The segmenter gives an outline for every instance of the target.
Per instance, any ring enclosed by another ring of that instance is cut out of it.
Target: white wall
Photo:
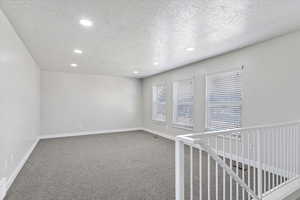
[[[142,127],[142,100],[141,81],[137,79],[124,78],[96,75],[87,75],[67,73],[42,71],[41,76],[41,131],[42,135],[61,134],[77,133],[87,131],[101,131]]]
[[[24,156],[30,148],[33,145],[39,134],[40,104],[39,91],[40,93],[40,73],[39,69],[19,38],[2,11],[0,9],[0,93],[0,174],[0,178],[10,178]]]
[[[243,97],[242,126],[247,126],[296,120],[300,120],[300,92],[297,91],[300,84],[300,31],[294,33],[246,48],[184,67],[161,74],[147,78],[143,80],[143,94],[144,98],[143,102],[144,110],[144,126],[149,129],[171,135],[183,134],[189,132],[184,130],[173,128],[172,123],[172,110],[171,93],[172,81],[190,77],[195,77],[195,103],[194,111],[195,127],[192,132],[199,132],[205,130],[205,73],[217,72],[227,70],[238,68],[245,66],[242,76]],[[166,82],[169,88],[168,97],[168,119],[167,123],[160,123],[151,120],[151,106],[152,92],[151,88],[153,84],[160,83]]]

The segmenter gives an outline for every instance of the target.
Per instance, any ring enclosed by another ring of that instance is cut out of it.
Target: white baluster
[[[286,147],[285,146],[284,137],[285,129],[283,128],[282,127],[281,138],[282,154],[282,159],[280,160],[284,161],[282,163],[282,173],[283,171],[282,179],[282,183],[286,182],[285,181],[285,177],[286,175],[285,173],[286,169],[285,168],[286,158],[285,151]]]
[[[263,131],[264,139],[264,144],[266,144],[262,146],[264,146],[264,154],[263,152],[264,156],[264,161],[265,165],[264,170],[264,192],[267,192],[267,158],[268,160],[267,151],[267,147],[266,143],[268,142],[268,138],[266,133],[264,132]]]
[[[278,176],[277,181],[279,186],[281,183],[280,184],[281,178],[280,169],[281,165],[280,167],[281,159],[281,151],[280,140],[281,128],[279,128],[278,133],[276,139],[277,137],[276,147],[277,145],[277,164]]]
[[[224,167],[223,169],[223,200],[225,200],[226,196],[226,175]],[[225,136],[221,137],[223,138],[223,159],[225,165],[226,163],[226,157],[225,153],[226,149],[225,144]]]
[[[299,170],[300,172],[300,167],[299,156],[297,155],[300,150],[299,148],[300,144],[300,135],[299,137],[300,131],[299,133],[300,127],[298,126],[297,125],[296,139],[297,143],[296,141],[296,150],[295,148],[296,156],[295,154],[296,158],[296,173],[297,175],[300,173]]]
[[[259,129],[256,133],[257,145],[257,155],[258,169],[257,167],[258,175],[257,179],[258,189],[258,197],[261,198],[262,198],[262,167],[261,150],[262,139],[260,130]]]
[[[211,171],[211,165],[210,161],[211,162],[210,156],[208,153],[208,185],[207,183],[208,189],[208,200],[211,200],[211,195],[210,190],[211,186],[211,182],[210,177],[211,179],[211,173],[210,175]],[[210,136],[208,139],[208,146],[210,146]]]
[[[290,177],[290,160],[289,145],[290,145],[289,142],[290,131],[291,131],[289,127],[286,129],[288,130],[285,136],[286,150],[287,162],[286,164],[287,176],[288,180]]]
[[[279,172],[278,168],[279,158],[278,160],[279,156],[279,147],[277,146],[278,144],[278,135],[279,131],[277,128],[275,136],[275,156],[276,154],[275,161],[275,167],[277,176],[276,177],[276,185],[274,186],[278,186],[279,184]]]
[[[202,200],[202,177],[203,179],[202,174],[202,164],[203,166],[202,157],[202,151],[203,150],[199,149],[199,199]]]
[[[252,149],[254,165],[253,166],[253,190],[255,194],[257,194],[256,179],[256,171],[257,165],[256,167],[257,161],[256,148],[254,148]],[[256,135],[254,131],[253,133],[251,144],[252,142],[253,146],[257,146],[255,145],[256,143]]]
[[[216,189],[216,200],[218,200],[218,192],[219,194],[218,187],[218,166],[217,162],[215,162],[216,172],[215,171],[216,175],[216,187],[215,185]],[[216,136],[216,145],[215,143],[216,147],[216,151],[217,155],[219,155],[218,152],[218,136]]]
[[[246,142],[242,139],[244,139],[243,135],[245,134],[240,133],[241,135],[240,134],[241,139],[242,153],[242,164],[241,162],[242,166],[242,179],[244,183],[245,181],[245,171],[244,173],[245,169],[245,155],[244,142]],[[242,190],[242,200],[245,200],[245,191],[243,187]]]
[[[297,176],[297,133],[298,127],[295,127],[294,134],[294,147],[293,149],[294,153],[294,176]]]
[[[250,156],[251,158],[250,154],[251,148],[250,144],[251,146],[250,141],[250,131],[247,135],[248,145],[248,186],[251,187],[250,176],[250,163],[251,161]],[[250,199],[250,195],[248,192],[248,200]]]
[[[193,200],[193,146],[190,146],[190,200]]]
[[[238,151],[239,153],[238,144],[238,139],[237,135],[234,135],[235,139],[236,143],[235,141],[236,149],[236,175],[239,176],[239,155]],[[238,200],[239,198],[239,185],[237,181],[236,183],[236,199]]]
[[[232,152],[233,154],[232,149],[232,135],[229,135],[229,147],[230,151],[229,149],[230,163],[230,167],[231,171],[233,169],[232,162]],[[230,175],[230,200],[232,200],[232,194],[233,196],[232,187],[232,178]]]

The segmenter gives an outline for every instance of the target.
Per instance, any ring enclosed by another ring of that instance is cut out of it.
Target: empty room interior
[[[0,0],[0,200],[300,200],[300,0],[275,1],[269,0],[158,0],[149,1],[132,0]]]

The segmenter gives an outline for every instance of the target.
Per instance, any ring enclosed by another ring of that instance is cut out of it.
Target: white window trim
[[[168,90],[168,88],[166,83],[156,83],[158,84],[153,84],[151,88],[151,106],[152,104],[151,109],[151,117],[152,121],[162,123],[166,123],[167,121],[167,104],[168,106],[167,101],[168,94],[167,96]],[[166,112],[165,120],[161,119],[158,119],[154,117],[154,111],[153,113],[154,107],[153,109],[154,104],[153,97],[153,89],[154,87],[158,87],[160,86],[164,86],[166,89],[166,100],[165,104]]]
[[[175,128],[187,130],[191,130],[190,131],[194,129],[194,117],[195,97],[195,77],[190,77],[192,78],[188,78],[176,80],[172,81],[172,126]],[[192,124],[188,124],[177,122],[175,120],[175,109],[174,92],[174,83],[182,81],[188,81],[191,80],[192,82],[193,99],[193,103],[192,105],[193,109],[192,118],[193,122]]]
[[[234,68],[227,70],[215,72],[209,73],[205,73],[205,127],[204,131],[210,131],[208,127],[208,93],[208,83],[207,85],[208,80],[208,76],[217,76],[221,74],[227,73],[231,73],[237,71],[241,72],[241,75],[244,68],[244,66],[239,67],[241,68]],[[241,113],[240,124],[242,128],[243,126],[243,107],[243,89],[242,87],[241,94],[241,103],[240,101],[241,109]],[[230,105],[230,103],[227,104]],[[236,105],[235,103],[234,105]]]

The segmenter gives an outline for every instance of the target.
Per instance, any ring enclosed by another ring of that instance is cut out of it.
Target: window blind
[[[153,86],[152,91],[152,118],[153,120],[162,121],[166,121],[166,86],[162,84],[163,85],[159,85]]]
[[[237,128],[241,127],[242,98],[241,77],[241,71],[231,71],[233,72],[228,72],[211,75],[206,75],[206,94],[207,108],[206,112],[207,116],[206,128],[210,131],[229,129]]]
[[[193,104],[194,100],[193,87],[193,82],[192,78],[187,80],[175,81],[173,84],[173,123],[176,125],[182,126],[188,128],[192,128],[193,126]]]

